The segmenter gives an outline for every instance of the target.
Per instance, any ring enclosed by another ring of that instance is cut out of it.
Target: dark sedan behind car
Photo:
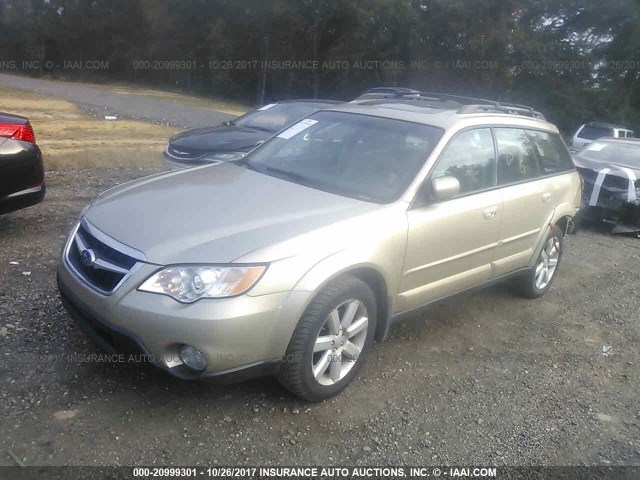
[[[36,144],[34,132],[27,118],[15,115],[0,112],[0,214],[24,208],[41,202],[45,194],[44,169],[40,150]]]
[[[340,102],[329,100],[316,99],[314,100],[290,100],[269,104],[221,125],[190,130],[179,134],[171,138],[164,152],[165,162],[170,169],[182,168],[223,161],[237,160],[280,130],[315,111]]]
[[[612,225],[612,233],[636,233],[640,231],[640,140],[628,138],[600,138],[590,144],[583,150],[574,156],[574,162],[584,181],[582,219],[606,223]]]

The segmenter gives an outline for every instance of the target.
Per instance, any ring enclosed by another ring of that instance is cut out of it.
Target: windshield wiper
[[[270,133],[273,133],[273,130],[263,127],[251,125],[249,124],[250,125],[245,125],[245,128],[247,128],[262,131]]]

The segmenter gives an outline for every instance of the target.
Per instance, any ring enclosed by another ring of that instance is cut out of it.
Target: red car
[[[15,115],[0,112],[0,214],[18,210],[41,202],[45,194],[44,170],[41,152],[35,141],[35,134],[27,118]]]

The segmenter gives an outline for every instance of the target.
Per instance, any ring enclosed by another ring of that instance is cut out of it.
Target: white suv
[[[570,149],[571,153],[577,153],[583,149],[586,146],[601,137],[626,138],[634,137],[634,132],[624,127],[606,123],[590,122],[579,127],[575,134],[573,136],[570,143]]]

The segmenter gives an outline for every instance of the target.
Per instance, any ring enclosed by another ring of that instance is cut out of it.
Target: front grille
[[[102,293],[110,295],[123,281],[127,277],[138,262],[144,259],[143,255],[138,253],[101,233],[83,219],[76,232],[66,252],[67,260],[76,273],[90,285]],[[83,255],[86,255],[89,261],[83,261]],[[127,254],[122,250],[128,250]]]

